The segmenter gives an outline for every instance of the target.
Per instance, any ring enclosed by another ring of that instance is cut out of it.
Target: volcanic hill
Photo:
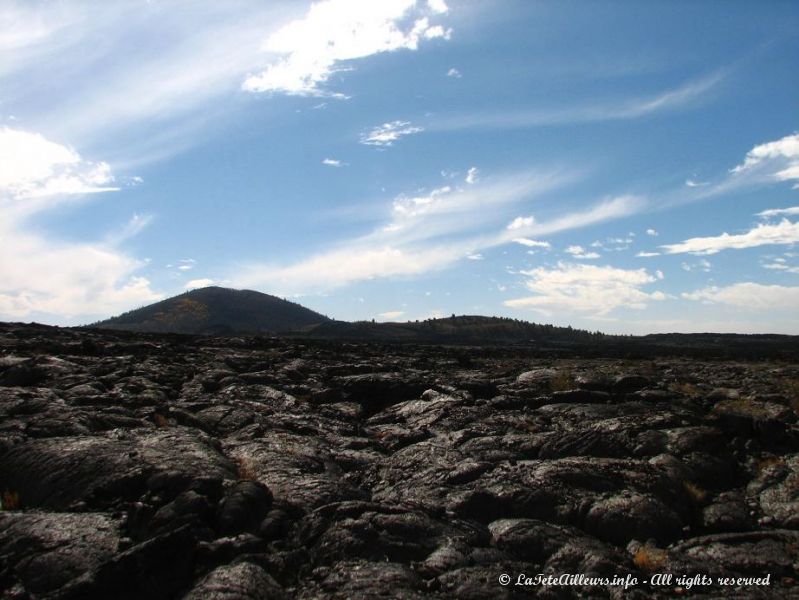
[[[250,290],[241,290],[212,286],[191,291],[123,314],[94,324],[93,327],[141,332],[225,335],[239,333],[276,333],[300,330],[309,326],[329,321],[327,317],[295,303],[267,294]]]

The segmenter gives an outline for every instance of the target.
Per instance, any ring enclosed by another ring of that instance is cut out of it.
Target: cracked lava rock
[[[540,358],[518,349],[304,341],[274,338],[177,336],[1,324],[0,329],[0,581],[1,599],[175,599],[250,600],[290,598],[675,598],[798,598],[799,538],[799,365],[787,362]],[[590,577],[636,576],[639,585],[517,586],[520,574],[583,574]],[[643,584],[655,573],[713,577],[713,585]],[[768,576],[769,586],[720,584],[717,579]]]

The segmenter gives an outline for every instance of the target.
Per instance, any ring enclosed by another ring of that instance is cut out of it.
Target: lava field
[[[589,359],[534,356],[519,348],[307,341],[276,338],[177,336],[0,324],[0,586],[2,599],[184,599],[200,600],[446,598],[799,598],[799,364],[782,361],[719,361],[669,357],[650,359]],[[579,574],[589,578],[635,577],[638,585],[519,585],[519,576]],[[712,583],[691,585],[679,576],[707,576]],[[736,578],[766,578],[769,585],[742,585]]]

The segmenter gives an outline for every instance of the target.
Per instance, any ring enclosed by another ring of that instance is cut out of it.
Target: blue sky
[[[86,1],[10,1],[0,7],[0,319],[70,325],[94,321],[204,284],[244,287],[284,296],[338,319],[409,320],[456,314],[500,315],[616,333],[715,331],[799,333],[799,36],[799,6],[794,2],[538,2],[530,0],[323,0],[318,2]]]

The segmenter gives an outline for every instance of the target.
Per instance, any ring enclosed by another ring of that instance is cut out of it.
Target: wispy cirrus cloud
[[[794,133],[773,141],[758,144],[747,152],[742,162],[729,170],[725,177],[713,183],[709,182],[695,187],[687,197],[678,196],[671,204],[676,204],[719,196],[737,191],[748,187],[786,182],[792,182],[794,190],[799,188],[799,133]],[[792,215],[791,209],[783,209],[789,212],[762,214],[758,216]]]
[[[687,81],[675,88],[647,97],[632,99],[622,99],[608,103],[596,102],[568,107],[550,108],[539,108],[523,110],[507,110],[499,112],[485,112],[438,117],[426,127],[432,131],[444,131],[468,129],[512,129],[524,127],[538,127],[621,120],[636,119],[659,113],[690,108],[698,104],[726,78],[726,70],[722,69],[696,79]]]
[[[68,3],[12,2],[0,4],[0,83],[4,97],[4,110],[12,110],[32,128],[54,139],[68,139],[80,145],[101,147],[114,163],[151,161],[181,150],[207,135],[212,121],[232,111],[234,98],[249,91],[299,95],[346,95],[328,88],[334,73],[355,68],[358,59],[396,50],[413,50],[429,40],[449,38],[450,30],[443,25],[448,11],[445,3],[416,0],[389,0],[369,3],[356,0],[326,0],[305,4],[290,2],[255,3],[237,0],[220,4],[206,1],[162,3],[121,0],[108,3],[72,2]],[[111,134],[126,137],[126,144],[105,144]],[[152,135],[140,136],[141,123],[153,128]],[[132,45],[131,40],[146,40]],[[126,35],[108,35],[124,31]]]
[[[551,243],[544,241],[533,240],[528,238],[514,238],[512,241],[516,243],[527,247],[534,248],[551,249]]]
[[[703,182],[688,178],[685,182],[685,185],[690,188],[704,187],[705,186],[709,185],[709,182]]]
[[[760,212],[755,215],[764,218],[771,218],[781,216],[795,216],[799,215],[799,206],[794,206],[796,207],[791,207],[775,209],[768,209]]]
[[[778,223],[774,224],[760,223],[745,233],[732,235],[725,232],[717,236],[691,238],[676,244],[669,244],[661,246],[667,254],[687,253],[701,255],[710,255],[729,249],[744,249],[767,245],[776,245],[793,244],[799,242],[799,222],[792,222],[787,219],[783,219]]]
[[[573,181],[573,174],[531,172],[490,178],[463,188],[441,187],[422,195],[401,196],[393,200],[388,221],[361,237],[335,244],[328,249],[288,265],[250,263],[241,267],[229,278],[238,285],[247,287],[260,285],[288,294],[301,291],[329,289],[368,279],[417,275],[445,268],[469,256],[477,256],[487,249],[533,236],[543,236],[629,215],[643,208],[642,199],[634,197],[614,198],[540,222],[531,221],[516,229],[506,229],[507,213],[516,203],[527,202]],[[530,240],[528,246],[549,247],[549,243]]]
[[[394,120],[383,124],[363,133],[360,138],[360,143],[367,145],[385,147],[391,146],[402,137],[422,132],[424,128],[412,125],[409,121]]]
[[[0,3],[0,23],[12,23],[17,29],[11,44],[0,51],[0,86],[3,90],[4,110],[12,110],[28,128],[54,139],[67,139],[80,146],[103,147],[117,166],[121,161],[120,155],[132,162],[167,155],[196,141],[209,119],[224,113],[227,102],[217,102],[240,92],[240,86],[248,71],[263,65],[264,57],[259,48],[264,37],[295,16],[298,8],[287,3],[256,4],[234,0],[223,4],[202,1],[169,3],[126,0],[103,3],[83,2],[11,2]],[[151,132],[142,137],[142,124]],[[119,144],[121,135],[127,143]]]
[[[325,85],[335,72],[348,69],[342,63],[380,53],[401,50],[416,50],[423,40],[449,37],[450,31],[439,24],[432,24],[430,20],[446,13],[449,9],[442,0],[428,2],[413,0],[385,0],[378,2],[363,2],[359,0],[325,0],[312,4],[305,16],[282,27],[267,39],[264,49],[280,57],[273,61],[261,72],[247,77],[242,86],[244,90],[252,92],[272,92],[304,96],[328,96],[344,98],[345,94],[328,90]]]

